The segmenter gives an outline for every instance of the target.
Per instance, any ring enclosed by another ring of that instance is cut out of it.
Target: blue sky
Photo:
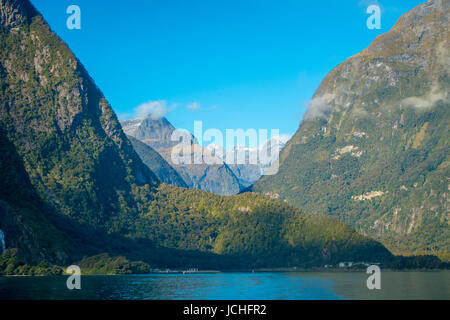
[[[171,111],[165,116],[177,127],[193,131],[194,120],[203,120],[203,129],[279,129],[281,134],[293,134],[297,129],[308,102],[321,81],[330,70],[349,57],[365,49],[377,35],[388,31],[403,13],[425,1],[411,0],[347,0],[343,1],[257,0],[130,0],[126,1],[104,0],[30,0],[48,21],[51,27],[70,47],[85,66],[121,119],[135,117],[137,106],[150,101],[160,101],[160,111]],[[371,4],[379,4],[382,9],[381,30],[368,30],[366,8]],[[81,30],[68,30],[66,8],[73,3],[81,8]]]

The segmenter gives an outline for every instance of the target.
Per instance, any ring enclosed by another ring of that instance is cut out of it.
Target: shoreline
[[[365,273],[365,269],[356,269],[334,268],[309,268],[305,269],[281,268],[275,269],[261,269],[247,270],[249,269],[241,270],[204,270],[192,271],[180,270],[158,271],[152,271],[148,273],[134,274],[81,274],[81,276],[135,276],[158,275],[204,275],[208,274],[212,275],[217,274],[222,274],[245,273],[249,274],[258,273],[353,273]],[[450,271],[450,269],[402,269],[404,270],[396,269],[382,269],[382,272],[441,272]],[[5,277],[66,277],[71,275],[69,274],[62,274],[60,275],[0,275],[0,278]]]

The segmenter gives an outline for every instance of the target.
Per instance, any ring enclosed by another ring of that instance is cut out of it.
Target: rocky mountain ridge
[[[175,169],[185,182],[188,188],[198,189],[222,195],[231,195],[239,193],[243,188],[235,175],[228,165],[222,160],[200,146],[194,136],[190,133],[175,129],[171,123],[164,117],[160,119],[154,119],[149,114],[146,118],[138,119],[120,121],[124,131],[129,135],[153,148]],[[187,152],[188,161],[184,162],[178,161],[174,163],[172,156],[175,149],[180,143],[184,144],[188,148]],[[181,141],[176,139],[177,135]]]

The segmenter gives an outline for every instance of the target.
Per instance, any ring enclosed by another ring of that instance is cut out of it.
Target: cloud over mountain
[[[137,107],[135,109],[136,116],[139,118],[145,118],[148,114],[154,120],[158,120],[162,118],[176,108],[176,104],[168,105],[165,100],[160,100],[156,101],[151,101],[141,104]]]

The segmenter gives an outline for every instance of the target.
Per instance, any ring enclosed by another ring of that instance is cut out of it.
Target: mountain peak
[[[436,101],[427,96],[448,98],[448,92],[444,89],[448,84],[448,74],[450,70],[450,45],[448,29],[448,13],[450,6],[448,1],[434,0],[421,4],[403,15],[391,30],[377,37],[368,48],[337,66],[326,76],[315,93],[302,120],[324,119],[328,122],[332,117],[333,113],[351,109],[351,107],[357,105],[357,109],[353,108],[353,112],[362,113],[369,112],[381,106],[392,106],[392,102],[408,97],[423,96],[423,99]],[[365,101],[361,100],[361,96],[368,97]]]
[[[178,141],[172,141],[172,137],[176,129],[165,117],[158,119],[153,119],[150,114],[144,117],[120,121],[123,129],[126,134],[144,142],[157,149],[161,147],[167,148],[172,147],[179,143]],[[183,142],[190,144],[196,144],[197,142],[195,138],[192,134],[186,133],[183,137]]]

